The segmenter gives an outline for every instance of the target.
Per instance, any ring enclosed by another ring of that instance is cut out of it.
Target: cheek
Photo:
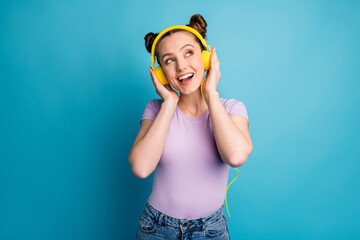
[[[202,57],[201,53],[197,55],[197,67],[202,68],[204,68],[203,61],[202,62]]]
[[[197,71],[202,72],[206,71],[204,70],[204,66],[202,61],[202,57],[200,57],[200,58],[195,61],[197,62],[194,62],[194,66],[196,66]]]
[[[164,73],[167,78],[171,78],[176,72],[176,71],[175,67],[171,67],[175,64],[171,64],[171,65],[164,67],[162,67],[162,69]]]

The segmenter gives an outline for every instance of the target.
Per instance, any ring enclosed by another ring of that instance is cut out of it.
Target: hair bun
[[[201,36],[205,39],[207,30],[206,31],[207,23],[203,17],[202,15],[198,14],[194,14],[190,19],[189,24],[186,26],[189,26],[193,28],[199,32]]]
[[[152,46],[154,41],[158,34],[154,34],[153,32],[149,32],[144,38],[145,40],[145,46],[147,50],[147,51],[151,53]]]

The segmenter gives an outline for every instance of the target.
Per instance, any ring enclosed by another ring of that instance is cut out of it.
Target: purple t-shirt
[[[198,117],[192,118],[186,115],[177,107],[171,121],[160,161],[156,167],[153,181],[152,192],[149,197],[149,203],[158,210],[172,217],[179,218],[195,219],[211,215],[223,206],[228,179],[229,166],[222,161],[216,146],[210,115],[208,110],[202,115]],[[248,119],[247,109],[243,103],[234,99],[226,99],[220,98],[229,116],[240,115]],[[160,110],[162,99],[152,99],[146,106],[143,114],[141,120],[146,119],[154,120]]]

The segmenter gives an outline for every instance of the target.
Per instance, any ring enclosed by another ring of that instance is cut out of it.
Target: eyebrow
[[[164,57],[170,55],[174,55],[171,53],[168,53],[164,54],[161,58],[162,62],[163,61]],[[194,46],[190,44],[186,44],[179,49],[182,50],[184,48],[188,46],[190,46],[194,48]]]

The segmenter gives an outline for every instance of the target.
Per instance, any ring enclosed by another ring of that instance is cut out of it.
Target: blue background
[[[151,190],[153,174],[146,179],[136,178],[132,173],[127,157],[140,126],[139,122],[147,101],[158,97],[149,76],[150,55],[144,48],[144,37],[149,31],[158,32],[171,25],[187,24],[192,14],[201,13],[208,23],[207,43],[211,46],[216,46],[221,65],[221,77],[218,88],[221,97],[238,99],[246,105],[249,114],[253,151],[245,164],[239,168],[241,175],[230,187],[227,195],[231,219],[228,223],[231,239],[360,239],[359,119],[360,5],[358,1],[131,1],[73,1],[10,1],[1,3],[0,12],[0,233],[0,239],[134,239],[139,219]],[[237,174],[234,169],[230,169],[229,183]]]

